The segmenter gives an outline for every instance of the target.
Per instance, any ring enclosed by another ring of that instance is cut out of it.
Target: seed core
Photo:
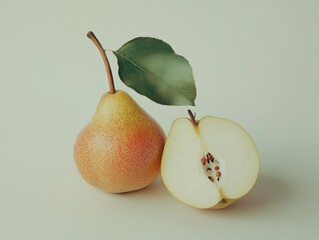
[[[211,153],[207,152],[208,153],[205,153],[201,159],[203,170],[205,174],[211,182],[215,182],[215,180],[220,181],[221,175],[222,175],[220,170],[219,161],[215,159],[215,158]]]

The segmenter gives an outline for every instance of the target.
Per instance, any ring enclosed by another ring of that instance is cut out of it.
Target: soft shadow
[[[252,190],[245,196],[234,203],[230,206],[226,208],[219,210],[214,211],[214,213],[223,214],[236,214],[236,216],[249,215],[253,214],[257,214],[261,212],[265,213],[265,211],[270,210],[279,209],[287,204],[291,199],[292,193],[292,187],[285,180],[280,178],[276,176],[266,175],[260,175],[258,178],[256,183]]]
[[[168,197],[166,196],[168,193],[162,181],[161,177],[158,177],[157,179],[150,184],[144,188],[139,190],[117,194],[116,195],[121,198],[137,198],[141,197],[146,198],[151,198]]]
[[[245,196],[226,208],[217,210],[198,210],[205,215],[212,215],[222,217],[236,217],[241,218],[247,216],[258,215],[267,213],[276,215],[276,211],[283,208],[293,200],[293,187],[285,179],[278,176],[272,175],[260,174],[256,183],[252,190]],[[113,199],[117,199],[123,201],[138,200],[139,203],[149,204],[150,202],[158,204],[170,204],[174,201],[177,201],[166,189],[160,176],[158,178],[145,188],[136,191],[111,195]]]

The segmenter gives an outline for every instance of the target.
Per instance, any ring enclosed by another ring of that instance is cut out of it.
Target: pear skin
[[[119,193],[132,191],[144,188],[148,185],[158,176],[160,171],[161,159],[166,137],[164,132],[157,122],[142,109],[128,94],[123,91],[117,91],[114,93],[105,93],[101,98],[92,120],[80,133],[76,140],[74,147],[74,156],[77,168],[85,180],[92,185],[106,192]]]

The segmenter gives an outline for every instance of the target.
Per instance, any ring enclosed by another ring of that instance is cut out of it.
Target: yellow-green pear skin
[[[159,175],[162,155],[166,137],[164,132],[157,122],[150,116],[124,91],[117,91],[114,93],[105,93],[101,98],[91,122],[81,131],[76,140],[74,148],[74,156],[77,168],[84,179],[92,185],[106,192],[119,193],[132,191],[144,188],[148,185]]]

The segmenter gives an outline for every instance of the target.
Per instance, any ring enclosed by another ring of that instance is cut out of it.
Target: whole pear
[[[103,58],[109,77],[110,87],[111,91],[102,96],[92,119],[86,127],[81,131],[76,140],[74,147],[74,156],[77,168],[85,180],[94,186],[106,192],[119,193],[137,190],[145,187],[151,183],[159,174],[162,154],[165,142],[165,136],[164,132],[157,122],[149,115],[124,91],[115,91],[110,68],[104,50],[92,32],[88,32],[88,36],[95,44],[98,48]]]

